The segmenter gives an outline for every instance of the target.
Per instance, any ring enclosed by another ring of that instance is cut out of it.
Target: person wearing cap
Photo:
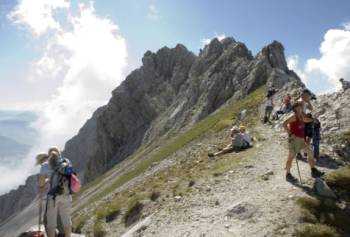
[[[248,148],[250,147],[251,139],[249,134],[248,131],[247,131],[245,126],[241,125],[239,128],[241,134],[242,134],[244,142],[245,142],[243,148]]]
[[[340,78],[339,80],[342,85],[343,91],[347,91],[345,90],[350,89],[350,82],[345,80],[343,79],[345,78]]]
[[[245,144],[245,142],[243,136],[240,132],[239,128],[235,126],[231,128],[231,143],[223,149],[220,151],[216,153],[208,153],[208,156],[211,157],[217,156],[235,151],[241,151]]]

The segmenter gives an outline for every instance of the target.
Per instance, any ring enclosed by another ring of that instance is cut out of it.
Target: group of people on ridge
[[[310,101],[317,98],[307,89],[303,89],[300,96],[300,99],[293,102],[292,97],[288,94],[283,97],[281,108],[274,114],[273,119],[279,119],[279,115],[286,114],[293,112],[291,116],[284,121],[283,126],[288,135],[288,148],[289,152],[286,164],[286,180],[294,182],[296,180],[290,172],[293,159],[296,157],[302,157],[301,151],[304,151],[311,169],[311,173],[312,177],[319,177],[324,174],[315,167],[315,158],[317,159],[320,153],[319,149],[320,141],[320,132],[321,126],[319,120],[312,115],[313,109],[312,102]],[[273,102],[274,90],[272,89],[267,93],[265,104],[265,108],[264,123],[269,122],[270,116],[273,110]],[[312,140],[312,146],[310,145]]]

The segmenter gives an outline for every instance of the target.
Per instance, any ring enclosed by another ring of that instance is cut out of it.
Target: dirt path
[[[193,192],[177,201],[169,202],[164,205],[161,210],[154,214],[147,228],[140,232],[134,236],[179,236],[183,237],[198,236],[226,236],[249,237],[292,236],[299,219],[298,210],[295,204],[295,199],[300,196],[306,195],[302,188],[293,185],[285,181],[284,165],[287,154],[285,134],[261,125],[257,128],[266,140],[256,145],[254,155],[250,160],[242,162],[239,169],[229,171],[220,176],[210,178],[208,183],[196,186]],[[310,170],[307,164],[299,161],[304,185],[309,187],[313,184],[310,175]],[[297,171],[294,162],[292,172],[297,178]]]

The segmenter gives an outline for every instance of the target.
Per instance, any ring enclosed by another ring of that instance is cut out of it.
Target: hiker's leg
[[[319,147],[319,140],[315,139],[314,139],[313,143],[314,149],[314,158],[317,159],[318,159],[320,154]]]
[[[295,156],[295,153],[291,151],[289,151],[288,158],[286,164],[286,173],[290,173],[291,168],[292,166],[292,162]]]
[[[56,234],[57,218],[58,211],[57,204],[50,195],[49,197],[48,195],[47,214],[46,212],[47,224],[47,233],[48,237],[55,237]]]
[[[71,228],[72,230],[71,226],[67,226],[69,227],[64,227],[64,229],[65,237],[71,237]]]
[[[47,236],[50,237],[55,237],[56,235],[56,229],[54,228],[48,228],[47,231]]]
[[[69,195],[64,195],[63,197],[62,195],[62,200],[60,204],[60,210],[59,210],[62,223],[62,224],[64,227],[64,229],[65,237],[71,237],[71,228],[72,224],[71,219],[71,209],[72,197]]]
[[[311,168],[314,168],[315,166],[315,162],[312,149],[311,150],[311,145],[306,145],[305,149],[304,150],[307,154],[307,156],[308,162]]]
[[[231,147],[227,147],[222,150],[216,153],[214,153],[214,156],[217,156],[228,153],[233,152],[233,148]]]

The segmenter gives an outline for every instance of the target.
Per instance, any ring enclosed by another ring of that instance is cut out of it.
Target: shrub
[[[190,187],[194,186],[195,182],[195,181],[192,180],[190,181],[188,186]]]
[[[105,219],[107,223],[111,222],[117,218],[120,214],[121,213],[120,209],[114,209],[116,210],[111,210],[106,213]]]
[[[302,228],[296,231],[296,236],[299,237],[337,237],[339,236],[334,228],[331,227],[326,225],[320,224],[310,224],[306,225]]]
[[[341,191],[348,191],[349,193],[350,187],[350,168],[348,167],[344,167],[337,169],[337,170],[330,173],[326,176],[326,181],[329,186],[337,189]]]
[[[100,220],[96,220],[94,223],[93,228],[93,236],[96,237],[104,237],[106,234],[106,232]]]
[[[150,196],[150,200],[154,202],[157,201],[160,196],[160,192],[154,191],[153,191]]]
[[[82,230],[82,229],[84,226],[86,222],[89,218],[89,216],[82,216],[78,218],[74,221],[72,228],[73,232],[80,234],[81,234]]]
[[[126,227],[131,225],[136,222],[141,218],[143,207],[144,209],[144,205],[138,201],[135,201],[137,202],[130,206],[126,213],[124,217],[125,225]]]
[[[302,218],[307,222],[316,223],[316,221],[320,223],[326,224],[337,228],[342,230],[346,232],[350,232],[350,214],[346,211],[339,208],[333,200],[327,199],[318,199],[306,197],[302,197],[297,200],[298,205],[301,207]]]

